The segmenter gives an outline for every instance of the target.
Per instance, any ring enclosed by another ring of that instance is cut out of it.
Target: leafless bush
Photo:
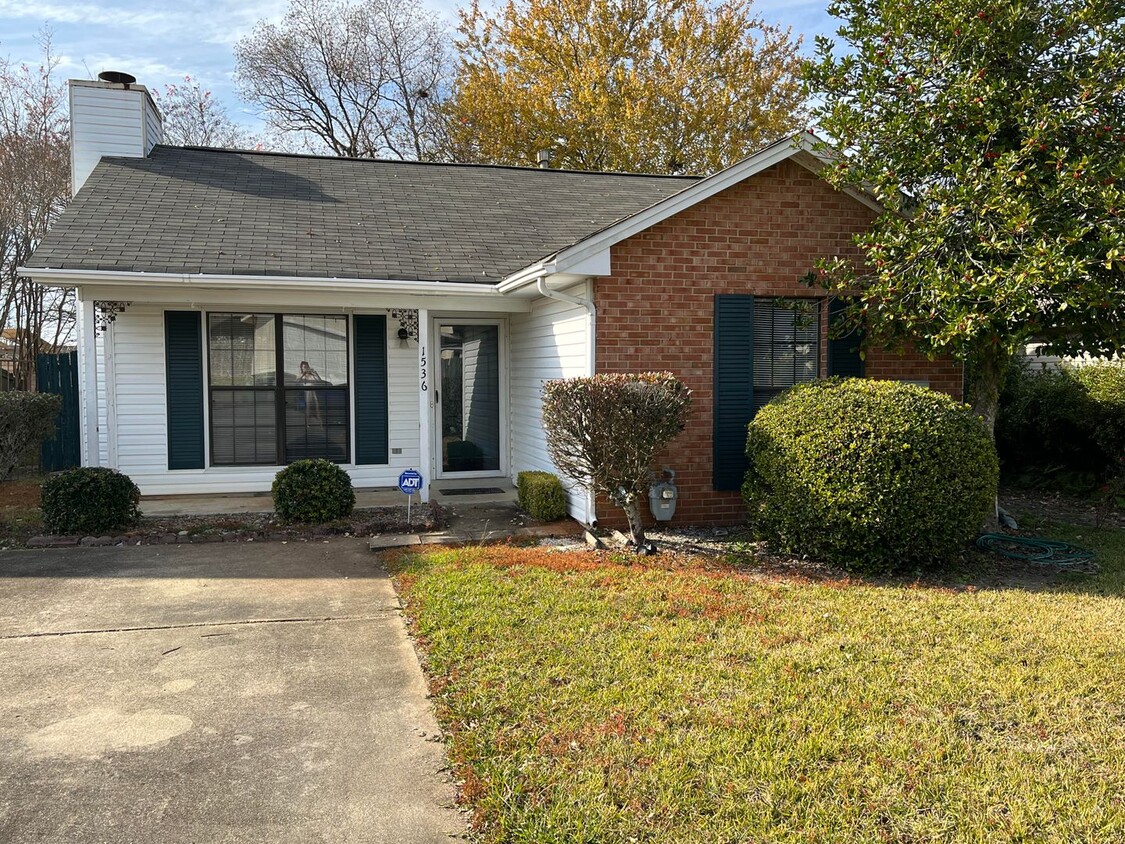
[[[626,512],[633,544],[639,549],[644,546],[645,538],[641,507],[646,499],[654,457],[683,430],[691,404],[690,390],[670,372],[653,372],[630,375],[603,375],[546,382],[543,389],[543,421],[550,457],[559,471],[592,492],[605,495]]]

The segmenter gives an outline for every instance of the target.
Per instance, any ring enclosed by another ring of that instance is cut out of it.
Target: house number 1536
[[[424,346],[420,348],[420,368],[421,390],[424,392],[428,391],[427,374],[427,360],[425,347]]]

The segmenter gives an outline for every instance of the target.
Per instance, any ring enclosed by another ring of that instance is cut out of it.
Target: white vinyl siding
[[[545,380],[591,375],[590,348],[590,318],[585,308],[551,299],[538,299],[529,314],[513,314],[510,324],[510,371],[511,467],[513,482],[520,471],[535,470],[557,473],[547,453],[541,413],[541,389]],[[585,492],[562,478],[567,490],[570,514],[579,520],[586,521],[588,504]],[[592,293],[587,283],[566,290],[571,295],[586,298]]]
[[[72,81],[69,86],[72,141],[72,187],[76,193],[88,177],[101,157],[144,157],[161,133],[155,110],[148,104],[146,92],[137,87],[126,90],[119,87],[102,87],[100,83],[87,83]]]
[[[162,122],[158,112],[149,97],[143,96],[142,100],[145,118],[145,139],[144,154],[147,155],[155,145],[162,142]]]
[[[144,495],[267,492],[279,467],[212,467],[202,470],[168,471],[163,306],[136,304],[118,316],[113,333],[117,408],[116,440],[119,470],[133,478]],[[419,465],[418,349],[414,342],[402,349],[397,338],[397,322],[388,320],[389,464],[373,466],[343,465],[358,488],[394,486],[401,470]],[[219,305],[205,310],[230,311],[230,306]],[[292,306],[275,308],[279,312],[292,312]],[[169,305],[168,310],[190,309]]]

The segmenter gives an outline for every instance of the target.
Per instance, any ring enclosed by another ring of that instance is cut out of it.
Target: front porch
[[[83,463],[114,468],[130,476],[142,491],[142,512],[159,517],[272,512],[270,487],[278,471],[299,458],[327,458],[351,476],[359,509],[406,504],[396,485],[403,470],[419,470],[425,481],[416,502],[436,501],[446,506],[515,503],[515,477],[523,470],[552,470],[540,422],[540,390],[545,380],[590,372],[592,319],[583,305],[554,298],[502,297],[496,294],[421,296],[328,291],[313,300],[306,292],[200,289],[198,298],[155,284],[141,301],[123,299],[121,288],[79,289],[79,317]],[[578,490],[571,493],[571,514],[588,521],[588,502]],[[589,297],[589,284],[573,290]]]
[[[140,505],[141,513],[147,517],[207,516],[268,513],[274,511],[270,493],[220,494],[192,494],[143,496]],[[516,501],[516,488],[507,478],[493,479],[475,479],[440,480],[430,486],[430,500],[443,506],[496,504],[513,505]],[[397,506],[406,507],[407,497],[396,488],[381,488],[356,489],[356,509]]]

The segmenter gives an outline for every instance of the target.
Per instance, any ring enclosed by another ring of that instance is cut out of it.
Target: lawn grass
[[[593,554],[499,547],[416,552],[392,561],[414,630],[424,648],[439,716],[450,739],[450,753],[481,840],[500,842],[1110,842],[1125,838],[1125,535],[1086,528],[1058,528],[1053,534],[1097,548],[1104,571],[1096,577],[1070,577],[1049,589],[946,587],[763,575],[700,563],[664,569],[657,558],[629,566]]]

